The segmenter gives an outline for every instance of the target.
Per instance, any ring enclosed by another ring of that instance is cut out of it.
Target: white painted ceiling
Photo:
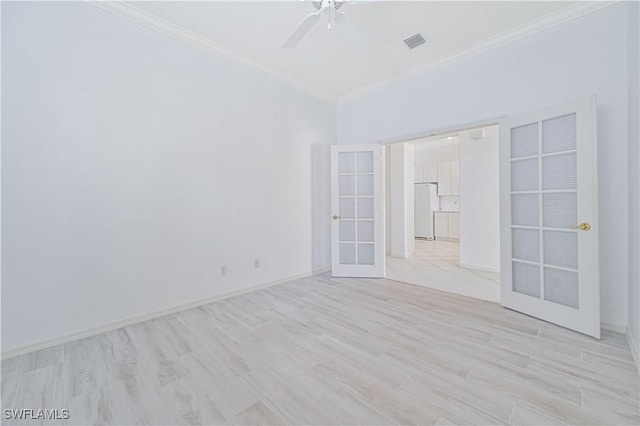
[[[575,7],[577,2],[509,1],[488,2],[482,1],[378,1],[344,5],[342,9],[360,30],[368,44],[363,48],[355,48],[338,28],[327,30],[327,21],[319,22],[294,50],[281,48],[282,43],[305,16],[315,10],[310,1],[145,1],[127,3],[168,22],[204,37],[223,50],[333,99],[342,99],[382,83],[428,67],[495,38]],[[402,41],[419,32],[429,41],[410,51]]]

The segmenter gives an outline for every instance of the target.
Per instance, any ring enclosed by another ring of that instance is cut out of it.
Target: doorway
[[[500,253],[499,238],[498,126],[494,125],[442,134],[401,142],[401,146],[386,146],[386,215],[387,221],[386,246],[387,250],[386,263],[387,278],[494,302],[500,301],[499,274]],[[397,234],[404,234],[405,244],[399,245],[402,236]],[[400,204],[405,208],[395,208]]]
[[[459,268],[485,270],[477,262],[493,254],[496,247],[500,255],[500,303],[506,307],[599,338],[600,334],[597,149],[596,97],[588,97],[500,120],[500,137],[486,137],[491,127],[465,132],[465,145],[460,132],[460,203],[461,211]],[[386,159],[380,144],[332,146],[331,175],[333,220],[332,229],[332,275],[354,277],[360,276],[386,277],[385,245],[389,246],[391,256],[409,260],[415,253],[413,176],[414,156],[413,145],[405,141],[384,147],[390,154]],[[373,221],[372,241],[366,239],[367,231],[361,233],[349,226],[354,221]],[[371,185],[357,181],[373,179],[373,192],[366,192]],[[385,173],[388,169],[390,190],[385,192]],[[389,216],[388,238],[385,242],[385,216]],[[477,143],[476,139],[496,141],[496,145]],[[371,161],[358,161],[361,154],[370,157]],[[498,191],[490,182],[499,180]],[[494,232],[496,221],[501,232]],[[499,158],[495,165],[495,151]],[[481,130],[477,136],[471,132]]]

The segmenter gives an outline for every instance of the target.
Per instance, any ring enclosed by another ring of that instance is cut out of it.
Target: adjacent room
[[[413,154],[413,185],[407,185],[408,191],[403,187],[406,181],[391,178],[401,173],[396,169],[404,167],[405,161],[398,161],[398,150],[390,147],[385,153],[389,158],[385,165],[388,172],[385,176],[386,230],[385,238],[387,278],[498,303],[500,299],[499,276],[500,255],[498,145],[498,125],[493,125],[405,141],[402,153]],[[413,212],[413,220],[402,221],[404,212],[398,206],[406,205],[409,216]],[[402,239],[406,236],[409,245],[402,245]]]
[[[1,41],[1,423],[28,425],[251,425],[640,424],[640,256],[640,3],[633,1],[401,1],[367,0],[269,1],[1,1]]]

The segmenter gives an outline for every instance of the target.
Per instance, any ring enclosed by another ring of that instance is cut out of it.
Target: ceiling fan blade
[[[342,4],[351,6],[354,5],[363,5],[375,3],[381,3],[393,1],[394,0],[337,0],[338,3],[342,3]]]
[[[307,34],[314,25],[315,25],[326,8],[317,12],[307,15],[303,20],[282,45],[284,48],[291,49],[295,47]]]
[[[360,30],[348,16],[345,12],[338,12],[336,18],[336,22],[337,26],[344,34],[349,44],[356,48],[362,48],[366,47],[367,43]]]

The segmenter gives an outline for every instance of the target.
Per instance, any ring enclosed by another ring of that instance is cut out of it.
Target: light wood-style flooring
[[[298,280],[15,358],[2,362],[2,408],[68,408],[71,416],[64,424],[537,424],[639,424],[639,375],[623,335],[605,332],[601,341],[504,309],[500,305],[384,279],[332,279],[325,275]]]

